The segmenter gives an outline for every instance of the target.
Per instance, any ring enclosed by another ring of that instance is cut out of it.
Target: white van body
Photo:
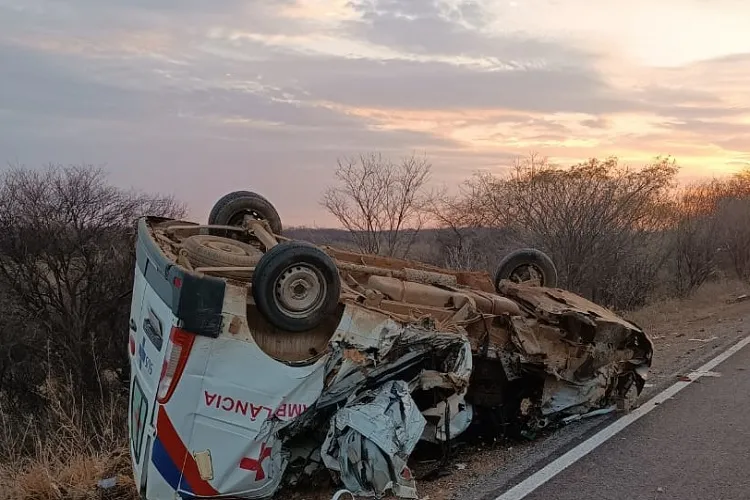
[[[260,498],[271,495],[278,487],[284,464],[273,435],[264,433],[264,425],[273,415],[284,421],[299,417],[322,392],[324,357],[309,365],[291,366],[271,358],[253,342],[245,319],[246,287],[230,285],[220,279],[208,277],[197,279],[174,269],[150,243],[150,237],[140,234],[131,313],[130,349],[131,369],[131,391],[129,419],[131,453],[136,482],[148,500],[174,499],[177,492],[184,497],[211,497],[226,494],[248,498]],[[180,318],[180,297],[187,293],[204,295],[204,316]],[[169,364],[170,355],[176,371],[172,385],[159,393],[160,381]],[[187,328],[200,327],[207,335],[194,335]],[[177,357],[175,339],[182,343]]]

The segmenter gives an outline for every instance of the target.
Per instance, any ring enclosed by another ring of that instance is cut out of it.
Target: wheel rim
[[[276,281],[274,288],[274,300],[276,305],[285,315],[295,318],[303,318],[320,308],[324,301],[327,291],[327,285],[323,275],[317,268],[303,264],[296,264],[285,269]]]
[[[542,269],[531,264],[526,264],[514,268],[510,274],[508,279],[516,283],[520,283],[532,281],[537,281],[542,285],[544,285],[544,275]]]

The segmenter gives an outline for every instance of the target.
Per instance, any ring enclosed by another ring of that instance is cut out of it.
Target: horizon
[[[0,150],[7,161],[37,168],[47,163],[87,163],[103,167],[116,186],[172,195],[188,205],[191,219],[204,218],[214,201],[231,190],[246,189],[261,193],[277,206],[285,225],[336,229],[335,220],[317,204],[325,188],[332,183],[337,158],[375,150],[392,157],[424,152],[433,165],[433,184],[458,184],[480,169],[499,173],[517,157],[535,151],[562,165],[611,155],[632,166],[644,165],[659,155],[676,158],[683,182],[732,174],[750,165],[750,95],[744,82],[750,77],[750,40],[741,20],[750,18],[750,5],[734,0],[675,0],[654,4],[639,0],[614,6],[574,0],[474,0],[227,0],[220,2],[157,0],[125,4],[111,0],[0,0],[0,57],[4,62],[4,91],[0,99]]]

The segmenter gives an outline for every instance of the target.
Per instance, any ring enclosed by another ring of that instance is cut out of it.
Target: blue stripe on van
[[[185,493],[192,494],[192,489],[184,480],[181,485],[181,471],[171,459],[158,436],[153,444],[152,461],[157,470],[167,483],[177,492],[181,487]]]

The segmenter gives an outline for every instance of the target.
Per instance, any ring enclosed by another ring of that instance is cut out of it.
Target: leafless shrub
[[[127,375],[127,329],[134,264],[135,219],[142,214],[181,216],[185,210],[169,197],[153,197],[108,186],[102,171],[88,167],[50,167],[44,170],[13,168],[0,178],[0,295],[6,312],[0,320],[0,393],[6,412],[43,417],[46,412],[54,411],[48,385],[63,377],[80,403],[93,405],[110,394],[111,385],[102,379],[102,373]]]
[[[750,170],[732,178],[719,180],[715,179],[692,185],[681,192],[678,199],[674,229],[675,273],[676,292],[686,294],[700,286],[713,274],[723,267],[726,272],[727,266],[741,279],[750,279]]]
[[[548,252],[558,266],[563,286],[617,308],[642,303],[666,257],[660,234],[665,225],[665,214],[669,209],[668,196],[678,169],[670,159],[659,159],[654,163],[639,169],[633,169],[619,164],[616,157],[601,161],[595,159],[565,169],[549,164],[545,158],[534,154],[516,163],[510,175],[499,177],[485,173],[478,174],[466,183],[458,204],[462,207],[453,211],[465,214],[456,224],[505,228],[517,243],[536,247]],[[623,292],[623,279],[630,283],[637,278],[638,284]],[[643,251],[644,246],[660,253],[647,255]]]
[[[726,185],[726,192],[717,203],[716,214],[720,229],[722,246],[730,257],[736,275],[743,280],[750,280],[750,167],[728,181]]]
[[[423,226],[423,210],[425,202],[425,185],[429,178],[431,166],[425,158],[412,155],[401,159],[400,163],[395,163],[379,154],[372,153],[339,161],[335,175],[339,184],[326,190],[321,203],[352,235],[359,249],[364,252],[398,256],[406,255],[416,235]]]
[[[495,178],[488,174],[477,174],[472,180],[463,184],[458,194],[449,195],[446,189],[433,192],[425,207],[428,217],[441,229],[437,241],[442,259],[438,264],[452,269],[493,272],[496,266],[505,254],[512,250],[515,242],[508,228],[499,223],[495,209],[499,207],[499,201],[494,198],[495,192],[488,188]],[[485,209],[488,204],[490,209]]]
[[[725,190],[724,184],[716,180],[692,185],[679,193],[675,209],[675,220],[673,230],[674,280],[675,290],[680,296],[691,292],[702,285],[716,271],[717,257],[717,249],[720,244],[719,240],[721,228],[717,216],[717,204]]]

